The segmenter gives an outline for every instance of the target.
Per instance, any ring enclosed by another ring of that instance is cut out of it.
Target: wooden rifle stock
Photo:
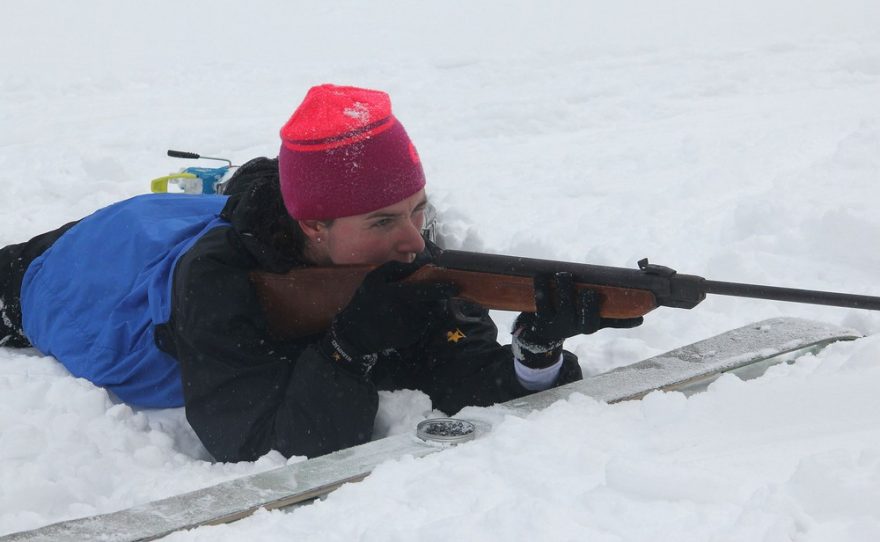
[[[326,330],[337,313],[347,306],[366,274],[376,267],[365,265],[344,265],[329,267],[311,267],[296,269],[284,274],[276,274],[257,271],[250,274],[274,335],[284,339],[297,338]],[[533,273],[525,275],[512,274],[501,272],[464,270],[436,264],[427,264],[406,278],[403,282],[451,282],[459,289],[456,298],[476,303],[488,309],[533,313],[536,309],[534,298]],[[600,315],[607,318],[634,318],[645,314],[658,306],[654,294],[648,290],[575,282],[576,289],[592,289],[600,295]]]
[[[458,298],[477,303],[488,309],[530,312],[535,311],[533,281],[536,275],[560,272],[571,273],[577,288],[594,290],[599,294],[601,315],[606,318],[636,318],[659,306],[690,309],[702,301],[707,294],[714,294],[875,310],[880,310],[880,297],[705,280],[700,276],[680,274],[667,267],[651,264],[646,259],[639,262],[639,269],[631,269],[499,255],[447,250],[441,252],[432,263],[424,266],[408,277],[405,281],[451,282],[459,288]],[[333,266],[296,269],[285,274],[273,274],[259,271],[251,273],[251,279],[266,313],[271,332],[280,338],[296,338],[320,332],[328,328],[334,316],[347,305],[365,276],[374,266]]]

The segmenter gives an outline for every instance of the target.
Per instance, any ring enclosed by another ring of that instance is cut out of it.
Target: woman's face
[[[382,264],[389,261],[411,262],[426,247],[420,232],[424,224],[427,201],[424,188],[415,194],[399,202],[369,213],[335,219],[329,226],[320,230],[313,239],[313,246],[327,264]]]

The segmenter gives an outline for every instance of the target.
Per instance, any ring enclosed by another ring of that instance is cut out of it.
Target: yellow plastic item
[[[194,179],[198,178],[195,174],[189,173],[176,173],[153,179],[151,182],[151,193],[167,193],[169,181],[176,179]]]

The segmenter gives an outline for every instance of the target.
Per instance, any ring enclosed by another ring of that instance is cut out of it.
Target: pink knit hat
[[[280,186],[286,208],[291,216],[301,220],[316,219],[321,220],[363,214],[394,204],[416,193],[425,186],[424,173],[416,150],[399,121],[392,115],[389,95],[381,91],[325,84],[310,89],[304,100],[280,131],[282,142],[279,154]]]

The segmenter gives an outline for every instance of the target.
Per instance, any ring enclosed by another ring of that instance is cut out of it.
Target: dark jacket
[[[284,209],[278,186],[277,161],[263,158],[244,164],[227,186],[229,197],[220,216],[225,222],[202,235],[178,260],[171,279],[170,319],[153,330],[156,344],[180,363],[183,396],[188,420],[209,452],[220,461],[252,460],[275,448],[285,455],[316,456],[368,441],[372,433],[380,389],[420,389],[430,396],[435,407],[451,415],[466,405],[489,405],[528,394],[515,377],[511,351],[495,342],[497,329],[483,308],[454,301],[443,302],[430,322],[423,339],[413,347],[383,354],[367,379],[355,376],[321,353],[316,344],[320,334],[297,340],[277,340],[268,333],[269,326],[248,275],[253,269],[281,273],[305,264],[292,231],[293,222]],[[557,384],[581,379],[581,372],[575,357],[567,352]],[[435,247],[430,246],[420,258],[428,261]],[[11,260],[20,256],[22,250],[8,251]]]

